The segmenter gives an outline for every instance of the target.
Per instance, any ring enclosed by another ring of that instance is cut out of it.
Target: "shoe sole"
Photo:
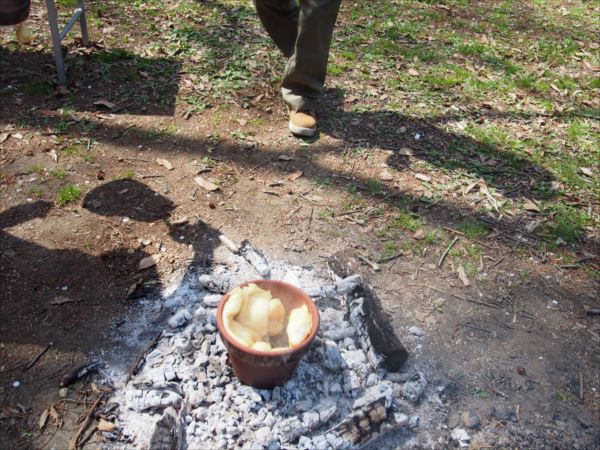
[[[291,122],[289,122],[289,129],[294,135],[305,136],[313,136],[316,132],[317,128],[310,128],[302,127],[295,125]]]

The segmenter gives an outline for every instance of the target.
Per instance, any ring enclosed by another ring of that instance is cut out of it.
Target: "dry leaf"
[[[160,158],[155,161],[160,165],[164,167],[168,170],[173,170],[173,166],[170,161],[169,161],[165,159],[160,159]]]
[[[39,420],[39,429],[43,429],[46,424],[49,414],[49,409],[45,409],[42,413]]]
[[[278,159],[284,161],[290,161],[294,159],[293,156],[288,155],[284,154],[282,154],[278,156]]]
[[[57,153],[53,148],[50,152],[50,155],[54,161],[54,162],[58,162],[58,157]]]
[[[101,106],[105,107],[109,109],[114,109],[116,108],[116,104],[113,103],[106,99],[102,99],[92,103],[96,106]]]
[[[49,408],[49,413],[52,418],[55,425],[59,427],[62,425],[62,422],[58,413],[53,406]]]
[[[408,71],[408,74],[412,76],[418,76],[420,75],[418,71],[416,69],[412,68],[411,67]]]
[[[23,137],[24,136],[20,133],[15,133],[11,135],[16,139],[21,140]]]
[[[52,305],[59,305],[69,303],[77,302],[77,300],[62,295],[58,295],[49,303]]]
[[[144,270],[153,266],[157,264],[160,259],[160,255],[151,255],[149,256],[144,258],[140,261],[138,266],[138,270]]]
[[[218,186],[211,182],[200,176],[198,176],[194,178],[194,180],[199,186],[208,191],[214,191],[219,189],[219,186]]]
[[[401,147],[396,153],[397,155],[404,156],[412,156],[414,155],[414,151],[411,149],[407,147]]]
[[[300,171],[296,171],[289,175],[288,178],[289,181],[293,181],[303,176],[303,172],[299,170]]]
[[[413,237],[414,239],[421,240],[425,237],[425,234],[423,230],[424,229],[420,229],[415,232],[414,231]]]
[[[525,210],[533,212],[540,212],[540,210],[538,206],[533,200],[527,199],[526,199],[523,206]]]
[[[112,432],[116,430],[117,426],[117,425],[113,423],[103,419],[100,419],[100,420],[97,426],[98,430],[104,432]]]
[[[415,178],[416,178],[421,181],[428,182],[432,181],[430,180],[432,179],[428,176],[423,174],[417,173],[416,175],[415,173]]]
[[[592,168],[584,167],[580,167],[580,171],[585,175],[591,177],[593,177],[593,171],[590,169]]]
[[[465,287],[467,287],[471,284],[470,283],[467,277],[463,266],[461,265],[460,265],[457,270],[458,276],[461,281]]]
[[[0,135],[0,144],[1,144],[7,140],[10,136],[10,133],[3,133],[1,134]]]

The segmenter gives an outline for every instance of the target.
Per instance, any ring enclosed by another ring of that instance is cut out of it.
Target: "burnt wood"
[[[373,350],[382,358],[382,367],[391,372],[399,371],[408,358],[408,352],[394,332],[389,321],[382,311],[381,302],[371,286],[363,271],[363,281],[354,293],[354,297],[363,297],[362,305],[365,324]],[[328,262],[329,267],[336,275],[344,278],[355,273],[360,273],[360,261],[352,251],[344,250],[333,255]]]

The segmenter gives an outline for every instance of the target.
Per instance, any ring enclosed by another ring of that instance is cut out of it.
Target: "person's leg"
[[[273,40],[284,55],[289,58],[293,54],[295,46],[298,28],[298,21],[300,10],[298,4],[298,0],[254,0],[258,15],[263,25]]]
[[[302,111],[311,109],[313,102],[321,96],[324,85],[330,46],[333,30],[339,9],[341,0],[300,0],[300,13],[298,21],[298,30],[294,50],[287,63],[282,86],[282,94],[285,102],[291,107],[292,111]]]

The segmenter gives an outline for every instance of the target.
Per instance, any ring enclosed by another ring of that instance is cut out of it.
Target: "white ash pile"
[[[234,375],[216,327],[216,308],[222,293],[251,278],[247,269],[252,269],[242,257],[236,255],[233,264],[216,266],[208,273],[199,275],[194,295],[187,295],[184,304],[168,319],[166,328],[146,355],[138,372],[112,399],[120,405],[119,421],[123,431],[121,437],[138,447],[147,446],[154,450],[165,448],[284,448],[318,449],[358,447],[375,434],[404,427],[417,428],[420,416],[412,414],[428,383],[421,373],[401,374],[386,371],[384,358],[373,349],[365,321],[362,281],[358,275],[342,279],[332,284],[323,283],[312,270],[275,263],[271,264],[271,276],[298,285],[315,299],[321,315],[320,331],[290,381],[272,390],[260,390],[241,384]]]

